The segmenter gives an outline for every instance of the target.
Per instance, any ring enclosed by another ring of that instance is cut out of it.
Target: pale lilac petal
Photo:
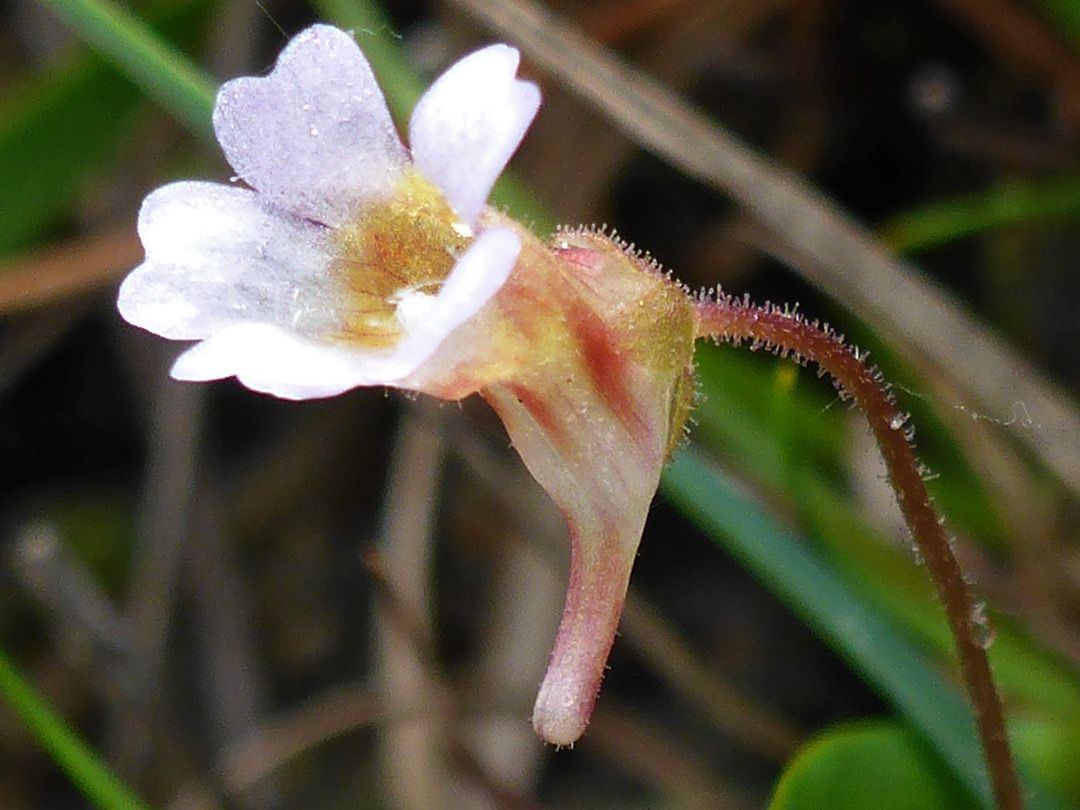
[[[243,323],[228,327],[186,351],[174,363],[171,373],[174,378],[189,381],[204,381],[220,379],[235,375],[247,388],[287,399],[308,399],[334,396],[368,382],[363,372],[365,357],[362,353],[345,345],[326,344],[309,340],[274,325],[259,323]]]
[[[341,299],[327,272],[333,246],[327,229],[280,211],[249,190],[202,182],[179,182],[160,188],[147,197],[140,211],[138,229],[147,257],[122,283],[117,303],[121,315],[131,323],[171,339],[195,339],[205,337],[231,324],[247,320],[277,324],[313,337],[338,331],[336,311]]]
[[[275,203],[299,215],[330,225],[342,222],[360,201],[387,192],[408,160],[370,66],[351,35],[330,26],[315,25],[295,36],[281,53],[272,72],[265,78],[246,77],[227,82],[219,91],[213,117],[217,137],[231,165],[243,179]]]
[[[540,93],[536,85],[515,79],[519,58],[518,50],[505,45],[492,45],[463,58],[439,78],[421,98],[413,112],[410,124],[410,145],[414,161],[422,174],[440,188],[457,214],[470,225],[475,223],[495,181],[516,149],[539,108]]]
[[[179,380],[203,381],[235,376],[248,388],[288,399],[303,399],[333,396],[357,386],[395,384],[414,372],[435,352],[449,334],[483,307],[504,283],[514,265],[521,246],[520,237],[506,229],[492,229],[481,234],[454,267],[439,294],[422,305],[422,313],[416,310],[405,325],[408,331],[398,344],[388,351],[367,350],[341,342],[320,342],[292,333],[281,326],[264,323],[243,323],[229,326],[186,351],[175,363],[171,373]]]

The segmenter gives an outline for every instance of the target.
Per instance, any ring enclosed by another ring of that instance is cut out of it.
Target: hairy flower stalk
[[[842,395],[851,398],[865,414],[885,460],[901,511],[928,569],[946,613],[959,656],[964,683],[972,703],[997,806],[1001,810],[1020,810],[1024,805],[1006,730],[1003,707],[995,685],[984,646],[979,640],[975,609],[961,570],[924,485],[921,467],[913,452],[905,415],[899,413],[877,370],[870,368],[832,331],[809,322],[797,314],[770,305],[754,306],[747,300],[720,295],[714,300],[702,299],[696,304],[697,336],[738,344],[745,340],[802,362],[812,361],[831,376]]]

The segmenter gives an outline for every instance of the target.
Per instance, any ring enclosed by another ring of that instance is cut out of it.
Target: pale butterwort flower
[[[118,307],[127,321],[169,338],[200,341],[178,358],[171,373],[182,380],[210,380],[233,376],[252,389],[292,399],[331,396],[358,386],[394,386],[453,400],[479,392],[496,409],[524,462],[565,513],[574,539],[568,597],[554,652],[536,703],[533,722],[544,739],[566,745],[580,737],[589,719],[618,622],[636,549],[662,466],[682,434],[693,397],[692,356],[698,316],[685,290],[603,235],[590,231],[562,232],[548,245],[485,202],[493,183],[516,148],[541,103],[538,88],[516,78],[518,51],[504,45],[490,46],[462,59],[433,84],[412,113],[407,151],[400,141],[370,67],[349,33],[316,25],[291,40],[267,78],[240,78],[222,86],[214,111],[214,129],[229,161],[246,187],[182,181],[159,189],[146,198],[138,221],[147,259],[122,284]]]

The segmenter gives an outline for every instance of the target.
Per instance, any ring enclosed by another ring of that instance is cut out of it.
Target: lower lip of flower
[[[350,344],[375,349],[389,348],[401,339],[425,303],[438,293],[458,258],[470,246],[472,230],[458,219],[438,189],[413,169],[408,169],[390,197],[366,204],[351,223],[338,230],[340,253],[332,268],[342,288],[342,302],[335,302],[339,313],[340,339]]]

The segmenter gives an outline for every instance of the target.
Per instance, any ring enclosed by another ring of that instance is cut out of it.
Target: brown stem
[[[962,573],[924,485],[921,468],[911,447],[911,429],[905,427],[906,415],[899,413],[879,373],[871,368],[830,329],[804,320],[801,316],[768,304],[762,306],[720,295],[717,300],[702,300],[697,304],[698,336],[739,343],[746,340],[803,362],[812,361],[833,377],[839,392],[852,398],[865,414],[887,464],[890,479],[907,524],[929,570],[948,619],[958,651],[964,682],[970,697],[988,768],[998,810],[1022,810],[1024,805],[1005,728],[1003,708],[975,625],[986,621],[976,613]]]

